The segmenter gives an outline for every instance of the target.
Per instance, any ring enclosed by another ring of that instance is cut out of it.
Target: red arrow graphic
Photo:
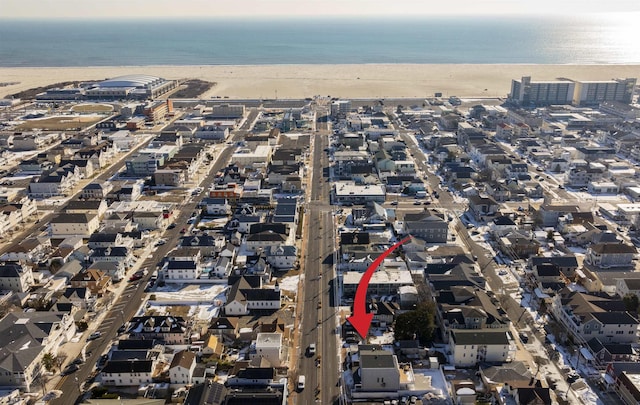
[[[356,291],[354,302],[354,314],[347,319],[363,339],[367,336],[373,316],[373,313],[366,313],[366,296],[369,283],[373,274],[388,255],[397,248],[411,239],[411,235],[395,244],[381,254],[367,269],[361,279]]]

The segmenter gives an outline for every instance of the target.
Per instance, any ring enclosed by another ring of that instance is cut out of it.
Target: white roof
[[[105,80],[100,83],[100,87],[145,87],[155,82],[164,80],[156,76],[140,74],[129,75],[121,76]]]

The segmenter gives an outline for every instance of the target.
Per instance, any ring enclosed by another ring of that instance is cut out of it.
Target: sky
[[[640,12],[640,1],[636,0],[480,0],[333,0],[0,0],[0,18],[10,19],[39,18],[164,18],[197,17],[230,17],[241,18],[313,16],[374,16],[381,17],[395,15],[417,16],[470,14],[475,15],[500,15],[509,14],[532,15],[567,15],[587,13],[618,12]]]

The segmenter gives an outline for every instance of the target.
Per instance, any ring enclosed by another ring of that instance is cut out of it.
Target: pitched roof
[[[170,368],[179,367],[190,369],[195,362],[196,357],[194,352],[185,350],[182,350],[174,355],[171,363]]]

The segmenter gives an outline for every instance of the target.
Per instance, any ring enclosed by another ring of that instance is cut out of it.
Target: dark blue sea
[[[612,14],[607,16],[559,17],[441,17],[372,19],[362,20],[341,18],[261,20],[257,19],[122,20],[52,21],[0,20],[0,66],[9,67],[122,66],[145,65],[222,65],[422,63],[446,64],[627,64],[640,63],[640,45],[634,24],[637,15]]]

